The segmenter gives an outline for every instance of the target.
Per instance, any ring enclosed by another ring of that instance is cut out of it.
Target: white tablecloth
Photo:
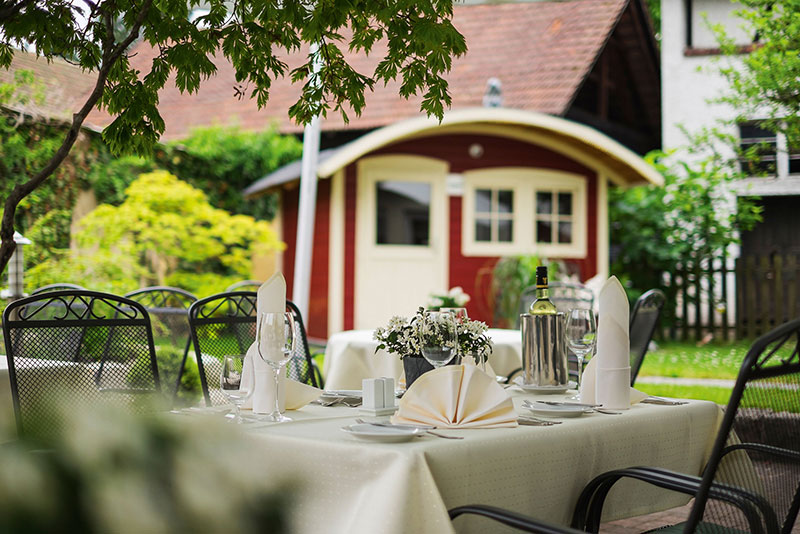
[[[550,427],[521,426],[513,429],[446,430],[441,432],[464,436],[464,440],[449,440],[428,436],[405,443],[389,444],[359,441],[340,430],[359,416],[357,408],[310,406],[286,413],[295,421],[281,424],[257,423],[246,430],[263,449],[263,462],[252,468],[264,470],[265,476],[285,478],[299,484],[292,519],[294,533],[400,533],[494,532],[501,529],[481,518],[464,517],[451,524],[446,511],[455,506],[478,503],[496,505],[562,525],[568,524],[580,491],[592,477],[612,469],[637,465],[658,466],[699,475],[712,445],[721,411],[714,403],[695,400],[684,406],[637,405],[621,415],[588,414]],[[624,482],[612,492],[606,506],[606,520],[633,516],[685,504],[686,498],[636,482]],[[515,391],[513,400],[519,413],[522,399],[536,397]]]
[[[397,382],[403,374],[402,362],[397,354],[389,354],[383,350],[375,351],[378,343],[373,337],[373,330],[354,330],[335,334],[329,338],[326,347],[323,371],[325,378],[325,388],[330,390],[361,389],[363,378],[393,377]],[[521,335],[519,330],[489,329],[487,333],[494,343],[493,352],[489,359],[490,364],[497,374],[505,376],[521,366]]]

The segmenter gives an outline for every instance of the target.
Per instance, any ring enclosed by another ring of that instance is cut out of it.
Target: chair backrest
[[[160,385],[149,315],[141,304],[126,298],[104,293],[75,289],[42,293],[10,303],[3,313],[3,329],[6,346],[13,403],[19,433],[29,435],[45,434],[59,426],[53,408],[75,409],[82,403],[108,403],[139,411],[153,408],[151,403],[142,401],[145,393],[154,400],[160,398]]]
[[[593,308],[594,300],[594,294],[591,289],[584,285],[579,283],[567,282],[550,282],[548,286],[548,294],[551,301],[556,307],[559,312],[567,312],[571,309],[576,308]],[[530,306],[536,299],[536,286],[529,286],[520,294],[518,309],[518,315],[515,321],[516,328],[519,328],[519,315],[529,313]]]
[[[800,319],[796,319],[773,330],[755,341],[745,357],[729,401],[684,532],[693,532],[700,521],[748,531],[747,524],[731,507],[719,506],[717,502],[707,499],[712,482],[725,482],[744,488],[768,501],[775,514],[772,518],[766,517],[767,523],[775,523],[775,529],[787,534],[792,531],[800,505]]]
[[[76,289],[81,290],[85,288],[76,284],[70,283],[54,283],[37,288],[32,291],[31,295],[35,295],[46,292],[60,291],[65,290]]]
[[[631,385],[634,385],[636,379],[658,323],[666,298],[664,293],[658,289],[651,289],[640,296],[635,303],[631,315],[629,329],[630,351]]]
[[[303,319],[300,311],[293,302],[287,301],[286,305],[287,311],[292,313],[295,323],[295,348],[293,356],[287,365],[287,376],[297,381],[316,387],[323,387],[320,382],[321,378],[315,371],[316,367],[313,362],[309,347]]]
[[[256,280],[244,280],[233,284],[226,288],[224,292],[243,291],[257,291],[258,289],[264,282]]]
[[[146,308],[151,318],[152,327],[160,376],[164,391],[170,398],[179,394],[180,379],[184,369],[191,344],[191,337],[188,319],[188,310],[192,303],[199,299],[194,295],[182,289],[168,286],[153,286],[140,289],[127,293],[125,297],[140,303]]]
[[[189,309],[189,321],[204,395],[207,405],[223,404],[228,402],[219,390],[220,360],[223,356],[231,354],[245,354],[256,338],[257,308],[257,292],[237,291],[214,295],[197,301]],[[295,315],[296,335],[297,340],[295,353],[286,367],[287,376],[292,379],[312,385],[317,385],[317,378],[314,373],[303,322],[295,305],[287,300],[286,309]]]

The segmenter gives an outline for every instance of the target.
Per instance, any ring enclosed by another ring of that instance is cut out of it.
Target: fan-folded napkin
[[[421,424],[430,425],[440,428],[496,428],[517,426],[517,416],[511,399],[503,388],[490,376],[474,365],[447,366],[427,372],[418,378],[406,392],[400,401],[398,411],[391,419],[393,424]]]
[[[255,341],[248,349],[245,359],[242,380],[242,388],[254,387],[253,394],[243,408],[251,408],[256,413],[270,413],[274,410],[276,392],[275,387],[274,370],[259,356]],[[284,313],[286,309],[286,283],[282,273],[276,273],[259,288],[257,294],[257,315],[264,313]],[[318,398],[323,392],[319,389],[286,379],[285,374],[281,373],[279,379],[277,393],[281,411],[288,409],[297,409]],[[282,350],[277,347],[273,350]]]
[[[624,289],[616,277],[612,276],[604,283],[599,296],[599,318],[597,332],[596,356],[589,362],[582,376],[581,395],[581,402],[602,404],[605,408],[626,409],[631,405],[647,396],[630,387],[629,328],[629,303]]]

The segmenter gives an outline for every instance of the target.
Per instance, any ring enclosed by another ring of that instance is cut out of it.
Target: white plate
[[[593,408],[567,405],[551,405],[535,402],[531,405],[524,407],[537,415],[540,415],[554,417],[577,417],[585,413],[590,413]]]
[[[389,443],[405,442],[422,433],[424,431],[419,428],[397,427],[385,427],[367,424],[355,424],[342,427],[343,431],[357,438],[370,441]]]
[[[514,380],[514,384],[521,389],[527,392],[550,394],[563,393],[570,389],[575,389],[577,386],[576,382],[570,380],[567,385],[546,386],[542,386],[530,384],[523,384],[523,377],[519,376]]]

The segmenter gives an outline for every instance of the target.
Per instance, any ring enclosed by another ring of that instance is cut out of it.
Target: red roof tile
[[[488,78],[495,77],[502,81],[503,106],[558,115],[565,112],[581,82],[597,58],[628,0],[566,0],[503,4],[461,5],[455,7],[454,24],[465,37],[469,50],[466,55],[454,61],[452,71],[447,75],[454,108],[481,106]],[[167,124],[163,140],[184,138],[192,127],[232,123],[249,130],[262,130],[275,122],[283,132],[297,132],[303,128],[289,121],[288,110],[299,96],[299,84],[292,85],[287,78],[275,80],[267,107],[259,111],[254,100],[234,97],[235,80],[232,67],[220,57],[217,62],[218,74],[204,82],[196,95],[182,95],[172,85],[161,92],[159,109]],[[366,94],[366,106],[360,118],[349,112],[350,124],[345,126],[339,114],[331,113],[323,123],[323,130],[370,129],[418,115],[420,97],[405,100],[398,96],[399,80],[385,85],[377,84],[374,92]],[[343,52],[357,71],[371,75],[382,51],[377,45],[370,57]],[[150,46],[139,44],[130,62],[144,72],[148,68],[154,54]],[[90,122],[104,127],[110,120],[107,115],[96,111],[88,118]],[[296,53],[286,60],[290,67],[299,64],[302,55]]]
[[[6,83],[14,80],[14,73],[18,70],[29,70],[33,72],[36,84],[43,84],[43,101],[23,106],[26,113],[64,120],[71,120],[72,114],[80,109],[96,81],[96,76],[83,70],[60,59],[56,58],[49,62],[43,58],[38,58],[35,54],[22,51],[16,51],[9,69],[0,69],[0,83]]]

